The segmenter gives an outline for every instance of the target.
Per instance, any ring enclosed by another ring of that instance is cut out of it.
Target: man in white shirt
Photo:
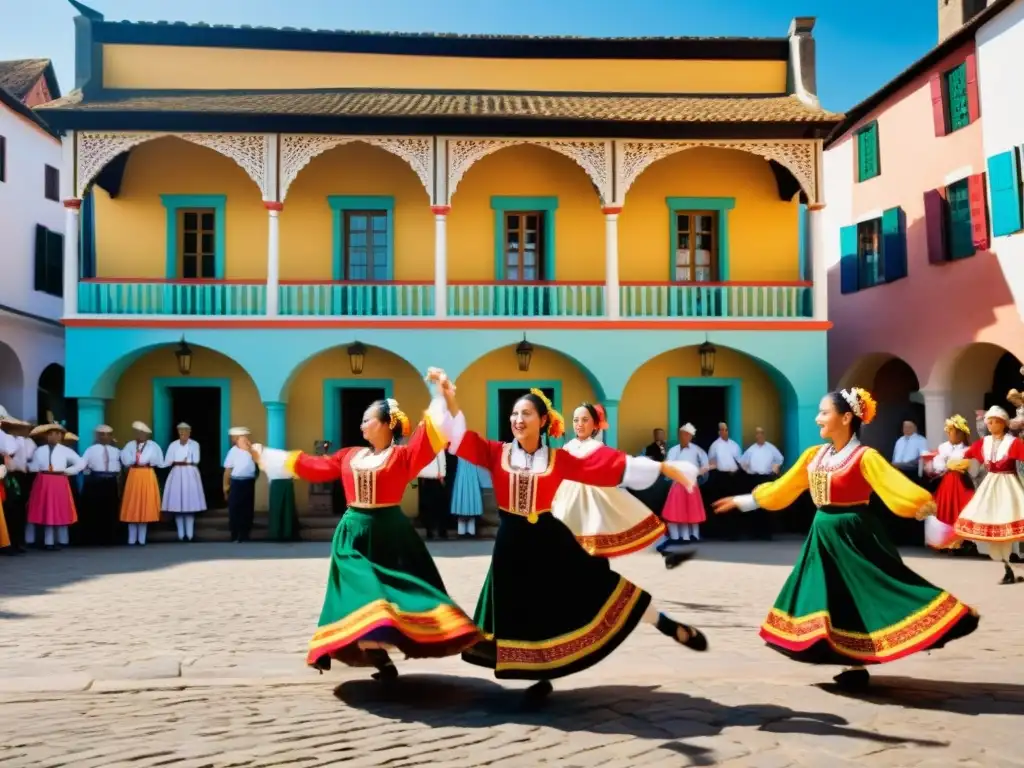
[[[33,477],[28,471],[28,463],[34,453],[36,445],[28,436],[30,424],[11,415],[0,405],[0,443],[5,447],[0,447],[0,462],[6,466],[7,475],[2,481],[7,492],[4,504],[4,510],[11,546],[8,551],[15,553],[25,553],[24,545],[27,516],[27,504]]]
[[[737,495],[745,491],[739,464],[742,452],[738,444],[730,438],[728,425],[721,421],[718,425],[719,437],[709,446],[708,455],[711,470],[704,499],[708,505],[721,498]],[[735,540],[739,537],[739,526],[742,516],[734,512],[726,514],[722,526],[728,539]]]
[[[82,457],[86,464],[82,496],[82,511],[79,527],[83,543],[111,546],[124,540],[119,518],[120,498],[121,452],[114,444],[113,429],[107,425],[99,425],[95,431],[95,443],[85,450]]]
[[[228,505],[229,525],[232,542],[237,543],[249,540],[254,520],[255,483],[258,470],[250,453],[237,447],[238,438],[251,435],[247,427],[234,427],[229,432],[232,445],[228,452],[224,461],[224,490]]]
[[[433,540],[436,536],[447,540],[450,515],[450,489],[447,482],[447,450],[443,450],[435,456],[434,460],[419,472],[417,481],[418,489],[418,516],[425,530],[427,540]]]
[[[783,461],[783,456],[776,446],[767,441],[765,430],[759,426],[755,428],[755,442],[749,446],[740,459],[740,465],[746,474],[747,486],[750,492],[758,485],[774,480],[779,474]],[[772,540],[772,523],[771,514],[761,508],[748,515],[753,537],[757,539]]]
[[[896,441],[892,456],[892,464],[916,483],[920,483],[920,473],[919,468],[921,455],[928,452],[928,444],[926,439],[918,433],[915,422],[908,420],[903,422],[903,435]]]

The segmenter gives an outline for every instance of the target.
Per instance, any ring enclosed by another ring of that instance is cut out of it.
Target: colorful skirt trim
[[[590,554],[601,557],[618,557],[644,550],[652,545],[665,535],[666,531],[664,523],[653,514],[649,515],[631,528],[623,532],[588,535],[577,535],[577,540],[584,549]]]
[[[77,512],[68,476],[61,474],[38,473],[32,485],[27,512],[27,522],[34,525],[53,526],[67,526],[76,523],[78,519]]]
[[[974,494],[955,521],[955,531],[958,536],[974,541],[1000,543],[1024,540],[1024,487],[1016,473],[991,472],[982,480]]]
[[[618,557],[647,548],[665,535],[665,525],[644,503],[626,491],[618,488],[602,488],[566,481],[561,484],[552,502],[551,513],[569,529],[586,552],[599,557]]]
[[[123,494],[120,518],[122,522],[132,524],[160,522],[161,517],[161,502],[160,491],[155,472],[151,467],[134,467],[129,470]]]

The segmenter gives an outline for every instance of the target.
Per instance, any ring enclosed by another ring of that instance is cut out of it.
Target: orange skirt
[[[5,519],[2,500],[0,500],[0,549],[8,547],[12,544],[11,543]]]
[[[159,522],[161,518],[161,503],[159,487],[155,472],[151,467],[130,468],[125,486],[121,507],[120,520],[125,523],[152,523]]]

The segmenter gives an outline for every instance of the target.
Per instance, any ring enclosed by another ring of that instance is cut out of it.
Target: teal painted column
[[[608,428],[605,432],[604,437],[604,443],[610,447],[617,448],[617,440],[619,413],[619,400],[605,400],[602,404],[605,409]]]
[[[94,442],[96,428],[105,423],[105,400],[98,398],[79,398],[77,402],[78,414],[79,444],[76,451],[80,454]]]
[[[286,439],[286,410],[287,404],[282,402],[266,402],[265,406],[267,411],[267,426],[266,443],[268,447],[283,450],[287,448]]]
[[[819,402],[808,404],[802,404],[795,409],[795,414],[787,421],[793,428],[787,430],[785,463],[787,467],[792,465],[799,457],[803,451],[812,446],[821,444],[823,440],[820,435],[820,429],[815,422],[819,409]]]

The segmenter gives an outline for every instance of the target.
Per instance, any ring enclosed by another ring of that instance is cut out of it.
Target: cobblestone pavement
[[[73,550],[0,559],[0,766],[114,766],[192,768],[232,766],[623,766],[936,766],[1024,766],[1024,642],[1024,587],[996,587],[1001,568],[989,561],[953,559],[911,552],[911,566],[982,610],[982,626],[974,635],[930,656],[920,655],[878,669],[872,694],[855,700],[822,686],[836,670],[795,664],[764,647],[755,633],[796,556],[797,542],[705,544],[698,559],[669,573],[654,554],[642,553],[616,562],[620,571],[649,589],[666,610],[705,629],[713,647],[702,656],[680,648],[644,625],[614,654],[592,670],[556,683],[556,692],[540,713],[521,710],[520,683],[498,684],[483,671],[455,660],[400,663],[403,676],[392,689],[382,689],[359,670],[335,670],[321,677],[303,667],[304,646],[316,621],[326,569],[327,544],[167,545],[143,549]],[[447,542],[432,547],[452,594],[470,610],[486,571],[489,542]]]

